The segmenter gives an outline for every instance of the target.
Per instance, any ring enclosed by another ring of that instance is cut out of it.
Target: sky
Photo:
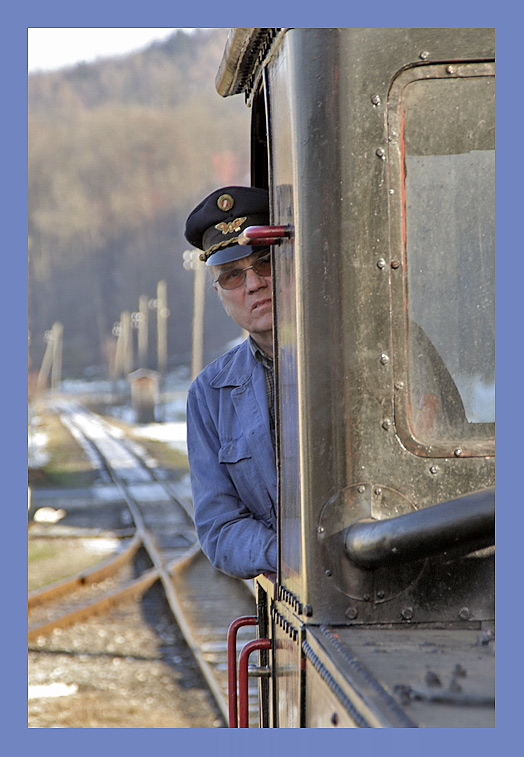
[[[162,40],[174,33],[176,28],[40,28],[28,27],[28,72],[51,71],[82,62],[91,62],[99,58],[108,57],[130,53],[145,47],[154,41]]]

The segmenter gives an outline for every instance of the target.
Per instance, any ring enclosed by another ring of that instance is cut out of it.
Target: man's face
[[[223,289],[215,282],[214,286],[226,311],[240,327],[246,330],[257,340],[257,335],[272,335],[272,283],[271,276],[260,276],[252,269],[245,271],[246,277],[245,282],[236,288],[227,290]],[[261,255],[255,254],[221,265],[213,266],[213,275],[215,280],[222,272],[252,265]]]

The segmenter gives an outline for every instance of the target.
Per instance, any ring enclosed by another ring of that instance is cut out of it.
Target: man
[[[203,550],[213,565],[227,574],[243,578],[251,578],[263,572],[275,572],[277,562],[276,511],[276,467],[274,441],[274,402],[271,263],[268,248],[240,246],[237,241],[240,233],[249,226],[269,224],[268,192],[262,189],[232,186],[217,190],[202,201],[187,218],[185,235],[190,243],[203,251],[201,258],[211,270],[215,289],[226,311],[249,335],[246,340],[206,367],[189,388],[187,408],[188,449],[197,532]]]

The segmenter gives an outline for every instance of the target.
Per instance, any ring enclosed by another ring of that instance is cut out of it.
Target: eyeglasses
[[[271,254],[269,253],[258,258],[252,265],[242,268],[234,268],[222,272],[214,282],[219,284],[222,289],[229,290],[240,287],[246,281],[246,271],[252,269],[258,276],[267,277],[271,277]]]

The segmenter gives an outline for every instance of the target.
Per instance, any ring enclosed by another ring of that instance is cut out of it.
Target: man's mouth
[[[265,298],[261,300],[256,302],[255,302],[251,309],[253,311],[258,308],[266,304],[271,304],[272,300],[271,298]]]

